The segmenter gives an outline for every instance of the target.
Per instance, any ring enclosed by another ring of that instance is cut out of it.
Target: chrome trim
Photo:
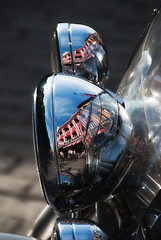
[[[66,74],[73,74],[85,78],[93,83],[98,85],[104,87],[108,76],[108,61],[107,52],[104,41],[97,32],[93,29],[85,25],[79,24],[59,23],[56,28],[53,35],[52,42],[51,53],[51,57],[52,71],[55,73],[62,72]]]
[[[88,220],[73,219],[63,218],[58,218],[55,225],[51,240],[69,239],[72,240],[82,239],[91,240],[97,240],[95,239],[102,240],[109,240],[109,238],[103,231],[95,222]]]

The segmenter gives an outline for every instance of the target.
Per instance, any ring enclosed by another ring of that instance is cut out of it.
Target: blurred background
[[[88,25],[95,29],[103,38],[106,44],[108,50],[110,75],[108,85],[110,90],[115,91],[127,68],[130,57],[140,35],[152,17],[152,12],[154,8],[158,8],[160,0],[111,0],[93,0],[69,1],[61,0],[35,0],[31,1],[25,0],[7,0],[1,2],[0,15],[0,231],[13,233],[24,234],[31,228],[34,221],[39,212],[46,205],[39,186],[34,157],[32,137],[32,104],[33,92],[38,82],[46,75],[51,73],[50,54],[50,45],[52,33],[57,22],[67,22],[80,23]]]

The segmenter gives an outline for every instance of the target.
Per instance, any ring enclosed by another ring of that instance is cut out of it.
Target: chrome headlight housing
[[[67,74],[73,74],[81,77],[90,81],[95,84],[100,86],[104,86],[106,81],[108,77],[108,62],[107,51],[103,40],[97,32],[93,29],[85,25],[79,24],[59,23],[55,30],[52,38],[51,53],[52,70],[55,74],[61,72]]]
[[[42,80],[35,91],[34,98],[34,129],[36,156],[40,178],[43,190],[48,203],[55,209],[60,212],[73,212],[84,208],[97,201],[101,198],[109,195],[113,189],[115,189],[123,177],[128,167],[129,163],[123,161],[124,153],[131,131],[130,122],[123,107],[109,95],[106,91],[87,81],[81,78],[69,75],[59,74],[55,74]]]

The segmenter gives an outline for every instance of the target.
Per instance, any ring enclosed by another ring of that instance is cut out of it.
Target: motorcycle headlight
[[[116,101],[105,91],[87,81],[77,77],[68,75],[59,74],[46,77],[38,86],[34,95],[34,129],[36,152],[36,156],[40,178],[43,190],[48,203],[59,212],[77,211],[99,200],[101,197],[106,196],[119,184],[125,173],[129,163],[123,161],[124,152],[131,132],[131,128],[129,120],[123,107]]]
[[[100,86],[104,86],[108,76],[108,64],[107,51],[103,40],[97,32],[93,29],[85,25],[79,24],[59,23],[56,28],[53,35],[52,42],[51,51],[51,55],[52,69],[54,73],[62,72],[66,74],[73,74],[84,78]]]

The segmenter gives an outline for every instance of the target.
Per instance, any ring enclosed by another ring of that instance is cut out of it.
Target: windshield
[[[122,184],[125,191],[125,195],[132,212],[136,216],[150,204],[160,189],[161,183],[161,51],[160,53],[161,45],[161,15],[159,12],[153,21],[145,38],[137,52],[118,89],[117,94],[124,98],[125,108],[133,124],[133,133],[131,137],[131,141],[129,144],[130,154],[128,151],[128,157],[131,157],[133,164]]]

